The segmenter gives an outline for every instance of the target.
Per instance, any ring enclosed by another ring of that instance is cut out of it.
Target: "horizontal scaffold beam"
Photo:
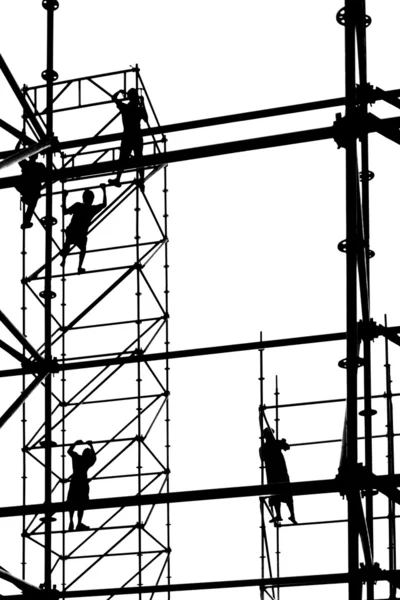
[[[286,338],[237,344],[163,352],[153,353],[137,353],[137,351],[121,356],[102,358],[90,358],[86,360],[72,361],[63,363],[54,360],[49,367],[49,372],[55,373],[61,370],[67,371],[91,368],[95,368],[144,362],[149,362],[214,355],[246,351],[250,351],[285,347],[308,344],[332,342],[346,340],[346,332],[324,334]],[[0,370],[0,377],[10,377],[38,373],[38,367],[34,362],[20,368]],[[386,328],[388,333],[392,334],[390,338],[395,339],[395,334],[400,332],[400,325]]]
[[[151,167],[199,159],[283,146],[333,139],[337,133],[333,125],[329,127],[298,131],[255,138],[227,142],[223,143],[150,154],[145,155],[140,158],[131,157],[126,163],[125,170],[130,171],[143,167]],[[110,175],[119,169],[119,160],[113,160],[69,167],[64,169],[54,170],[53,175],[53,181],[68,181],[90,177]],[[15,187],[20,176],[13,176],[0,179],[0,189]],[[398,126],[397,119],[382,119],[381,122],[384,126],[389,121],[394,122]],[[377,131],[377,129],[371,126],[369,132]]]
[[[82,598],[119,595],[165,593],[169,592],[194,591],[202,591],[214,589],[228,589],[258,587],[265,588],[286,587],[297,587],[342,584],[347,584],[349,580],[349,573],[336,573],[290,576],[275,578],[260,578],[236,580],[192,582],[172,584],[160,584],[151,586],[107,588],[101,588],[74,590],[67,590],[60,593],[55,590],[51,593],[51,597],[55,599],[60,595],[64,598]],[[371,569],[360,568],[356,576],[360,583],[368,581],[387,581],[389,577],[388,572],[377,568]],[[3,595],[4,600],[20,600],[21,595]],[[400,570],[390,572],[392,576],[399,577]]]
[[[50,372],[66,371],[137,363],[142,362],[150,362],[175,359],[205,356],[237,352],[277,348],[298,345],[330,342],[346,340],[346,332],[335,333],[296,337],[228,345],[163,352],[145,354],[134,351],[128,355],[112,357],[74,361],[62,363],[54,361],[50,368]],[[20,376],[28,374],[33,374],[37,372],[37,366],[33,362],[21,368],[0,370],[0,378],[5,377]],[[400,326],[387,328],[389,332],[396,333],[400,332]]]
[[[335,128],[331,126],[322,128],[292,132],[256,138],[228,142],[199,147],[183,149],[146,155],[139,159],[131,158],[126,165],[126,171],[144,167],[158,166],[171,163],[269,148],[330,139],[335,138]],[[236,114],[149,128],[142,131],[144,136],[151,136],[217,125],[240,122],[269,117],[340,106],[344,103],[344,97],[327,100]],[[54,172],[53,181],[67,181],[87,177],[107,175],[116,171],[118,167],[118,162],[114,160],[75,166]],[[120,140],[123,134],[119,133],[60,142],[57,150],[108,143]],[[400,127],[400,118],[379,119],[379,128],[377,119],[371,119],[368,124],[368,133],[375,132],[390,126]],[[15,186],[18,177],[8,177],[0,179],[0,190]],[[6,158],[11,152],[0,152],[0,158]],[[395,96],[400,90],[393,90],[389,93]]]
[[[163,135],[202,128],[242,122],[292,114],[341,106],[345,104],[345,97],[286,106],[239,113],[189,121],[173,124],[161,125],[156,127],[152,127],[142,130],[143,136]],[[60,147],[62,150],[89,145],[94,145],[106,142],[112,142],[120,139],[120,134],[111,134],[102,136],[61,142]]]
[[[286,338],[237,344],[163,352],[153,353],[138,353],[135,351],[127,355],[121,356],[67,362],[63,363],[54,361],[50,367],[50,372],[57,372],[57,370],[74,370],[119,365],[146,362],[163,361],[167,359],[172,359],[196,357],[229,353],[247,351],[267,349],[298,345],[338,341],[345,340],[346,336],[345,332],[324,334],[291,338]],[[0,377],[19,376],[26,374],[32,374],[37,372],[37,367],[34,362],[22,368],[0,370]],[[389,328],[392,330],[397,328]]]
[[[152,593],[188,591],[196,591],[216,589],[226,589],[256,587],[271,588],[278,587],[298,587],[320,585],[347,584],[350,577],[348,573],[328,573],[330,574],[306,575],[269,578],[264,578],[207,582],[199,582],[163,585],[117,588],[66,591],[63,595],[65,598],[86,597],[109,595],[124,595],[129,594]],[[358,573],[358,580],[362,583],[368,581],[388,581],[388,574],[386,571],[360,569]],[[391,574],[398,576],[400,571],[395,571]]]
[[[130,158],[126,163],[125,170],[131,170],[143,167],[150,167],[203,158],[219,156],[236,153],[308,142],[325,140],[333,137],[334,127],[322,128],[254,138],[204,146],[145,155],[141,158]],[[76,166],[53,171],[53,181],[68,181],[88,177],[108,175],[115,172],[119,167],[118,160],[113,160]],[[0,189],[14,187],[18,180],[18,176],[0,179]]]
[[[275,483],[259,485],[220,488],[201,490],[123,496],[108,498],[90,499],[85,506],[85,510],[95,510],[122,507],[143,506],[213,500],[217,500],[274,495],[290,495],[294,496],[327,494],[343,492],[343,480],[336,479]],[[25,505],[0,507],[0,518],[42,514],[45,510],[45,504]],[[400,474],[375,476],[375,480],[380,487],[388,483],[392,486],[400,485]],[[67,502],[53,502],[48,509],[52,514],[60,512],[70,512],[71,504]],[[363,490],[366,483],[360,479],[358,483],[352,481],[353,487]]]
[[[167,134],[209,127],[242,122],[299,113],[338,107],[345,105],[345,97],[339,97],[330,99],[272,108],[220,116],[152,127],[142,130],[144,136],[166,135]],[[107,135],[65,141],[61,142],[59,148],[63,150],[91,145],[114,142],[120,139],[121,134],[105,134]],[[376,91],[380,89],[378,87],[371,95],[371,101],[377,99],[397,98],[400,93],[400,89],[395,89],[385,93],[385,97],[380,98]]]

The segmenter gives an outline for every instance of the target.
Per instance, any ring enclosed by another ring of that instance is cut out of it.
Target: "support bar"
[[[0,430],[6,423],[24,403],[29,396],[36,388],[47,376],[50,373],[44,373],[33,380],[25,390],[21,394],[17,399],[4,413],[0,418]]]
[[[127,356],[120,356],[113,358],[96,359],[92,360],[67,362],[63,363],[59,362],[58,367],[66,371],[80,369],[92,368],[142,362],[150,362],[168,359],[186,358],[253,350],[258,350],[264,348],[273,348],[316,343],[328,342],[345,340],[345,332],[292,338],[288,338],[266,341],[211,347],[164,352],[148,354],[138,354],[134,352]],[[33,363],[32,366],[23,368],[3,370],[0,371],[0,377],[19,376],[35,372],[36,367]]]
[[[23,592],[33,594],[35,595],[38,594],[40,595],[44,593],[41,589],[29,583],[24,580],[17,577],[8,572],[7,570],[0,566],[0,579],[7,581],[15,586]],[[17,597],[22,598],[22,595]]]
[[[228,142],[224,143],[146,155],[141,158],[131,158],[127,161],[125,171],[133,170],[142,167],[160,166],[171,163],[222,155],[294,144],[325,140],[333,138],[334,130],[333,126],[324,128],[315,129],[237,141]],[[108,175],[115,172],[119,168],[118,160],[92,163],[63,169],[54,172],[54,181],[62,180],[66,181],[93,176]],[[0,189],[15,187],[17,177],[0,178]]]
[[[16,96],[32,126],[36,132],[39,138],[42,139],[45,137],[45,133],[42,128],[40,124],[26,100],[17,83],[14,78],[5,61],[2,55],[0,53],[0,69],[3,73],[12,90]]]
[[[148,494],[129,496],[122,496],[111,498],[90,499],[85,506],[85,510],[95,510],[122,507],[157,505],[161,504],[237,498],[264,496],[276,494],[282,495],[287,494],[294,496],[327,494],[342,492],[343,484],[336,479],[320,480],[296,482],[288,482],[259,485],[176,492]],[[44,512],[44,503],[27,505],[0,507],[0,518],[40,514]],[[400,485],[400,473],[389,477],[385,475],[376,476],[377,483],[381,485],[388,481],[393,485]],[[55,502],[50,505],[52,514],[59,512],[68,512],[71,508],[69,502]],[[357,486],[360,490],[364,489],[363,482],[359,482]]]
[[[19,140],[29,145],[37,143],[35,141],[24,133],[20,131],[2,119],[0,119],[0,127],[15,137]]]
[[[1,162],[0,163],[0,170],[4,169],[23,160],[40,153],[44,150],[51,147],[51,143],[48,141],[44,141],[40,143],[18,152],[8,157]]]
[[[20,332],[7,317],[0,309],[0,321],[14,336],[21,344],[32,356],[34,358],[38,361],[42,362],[43,358],[40,355],[36,350]]]
[[[346,335],[344,331],[338,333],[324,334],[298,337],[229,345],[192,349],[146,354],[139,354],[133,353],[128,356],[80,361],[54,363],[52,372],[62,369],[66,371],[81,369],[102,367],[143,362],[151,362],[169,359],[189,358],[193,357],[213,355],[245,351],[284,347],[298,345],[339,341],[346,340]],[[33,364],[26,368],[0,370],[0,378],[5,377],[20,376],[37,372],[37,366]],[[399,332],[400,326],[387,328],[387,332]]]
[[[0,340],[0,348],[7,352],[10,355],[17,360],[24,364],[29,363],[29,359],[15,349],[4,341]]]
[[[88,589],[65,591],[59,594],[64,598],[81,598],[104,596],[139,594],[148,594],[187,591],[198,591],[216,589],[227,589],[253,587],[271,588],[276,587],[300,587],[317,585],[324,585],[345,584],[349,582],[349,573],[329,573],[328,574],[308,575],[249,579],[184,583],[178,584],[130,587]],[[375,569],[358,569],[356,578],[361,584],[368,581],[388,581],[392,578],[400,578],[400,570],[395,570],[392,575],[386,571]],[[22,596],[14,595],[2,596],[6,600],[20,600]],[[57,597],[57,590],[52,593]]]

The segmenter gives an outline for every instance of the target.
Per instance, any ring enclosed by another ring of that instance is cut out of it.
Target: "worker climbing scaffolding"
[[[76,529],[82,531],[90,528],[82,523],[84,509],[89,498],[89,485],[87,473],[89,468],[96,462],[96,455],[91,441],[83,442],[82,440],[78,440],[68,449],[68,453],[72,460],[73,472],[71,476],[71,480],[67,498],[67,500],[71,505],[69,531],[73,531],[74,527],[73,517],[76,509],[78,518]],[[88,445],[81,454],[75,451],[76,445]]]
[[[125,93],[122,89],[113,94],[112,98],[120,112],[122,116],[123,124],[123,132],[121,142],[118,169],[115,179],[109,179],[109,184],[119,187],[121,184],[120,180],[123,170],[132,151],[134,152],[135,157],[141,157],[143,154],[143,138],[141,130],[141,120],[145,121],[148,126],[148,117],[143,97],[139,95],[137,89],[131,87],[126,94],[126,98],[130,101],[126,104],[118,97],[121,93],[125,97]],[[140,189],[144,191],[144,168],[138,170],[138,181]]]
[[[41,162],[37,162],[37,154],[33,154],[28,160],[23,160],[18,163],[22,172],[17,184],[15,184],[16,189],[21,195],[21,199],[26,208],[24,213],[23,222],[20,228],[24,229],[32,227],[32,218],[38,202],[46,175],[46,166]]]
[[[64,207],[64,213],[73,215],[70,223],[66,229],[66,236],[64,246],[61,252],[62,258],[61,266],[65,266],[66,257],[70,251],[71,246],[75,245],[80,249],[80,253],[78,269],[78,273],[82,273],[86,270],[82,267],[86,252],[88,230],[91,222],[95,215],[107,206],[107,201],[106,188],[105,184],[99,185],[103,191],[103,200],[101,204],[93,206],[94,194],[92,190],[86,189],[83,193],[83,202],[76,203],[68,208]],[[68,192],[64,192],[64,204],[66,200]]]
[[[275,438],[274,433],[267,422],[267,427],[262,430],[262,434],[260,452],[260,457],[265,470],[268,483],[290,482],[285,460],[282,451],[291,449],[289,445],[283,437],[281,440]],[[270,507],[273,515],[271,522],[278,524],[282,521],[281,508],[282,503],[287,504],[290,513],[289,520],[296,524],[297,522],[295,518],[294,509],[293,498],[290,494],[271,496],[268,501]]]

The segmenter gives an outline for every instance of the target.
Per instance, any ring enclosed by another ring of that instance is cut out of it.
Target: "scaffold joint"
[[[56,225],[58,221],[57,220],[55,217],[49,217],[45,216],[40,218],[40,221],[45,228],[49,222],[51,226],[52,226]]]
[[[336,16],[336,20],[340,25],[345,26],[346,24],[346,8],[344,7],[337,12]],[[364,21],[365,27],[369,27],[371,25],[372,21],[371,17],[368,15],[364,14]]]
[[[56,357],[52,357],[52,358],[50,362],[50,371],[52,374],[59,373],[61,369],[61,368]]]
[[[55,82],[58,78],[59,77],[58,73],[54,70],[43,70],[41,74],[42,79],[44,79],[47,83],[47,81],[51,81]]]
[[[43,0],[42,3],[42,7],[46,10],[56,10],[59,8],[59,4],[58,0]]]
[[[371,581],[371,574],[375,585],[377,581],[382,579],[382,575],[384,572],[380,567],[379,563],[375,562],[371,567],[367,567],[364,563],[360,563],[360,574],[363,582]]]
[[[39,296],[44,299],[45,298],[49,295],[50,298],[52,299],[56,298],[56,294],[57,295],[54,291],[50,290],[50,291],[48,294],[46,290],[42,290],[44,291],[39,292]]]
[[[356,84],[356,99],[357,105],[364,101],[372,105],[379,97],[378,93],[374,86],[368,82],[364,84]]]
[[[336,113],[336,119],[333,124],[333,138],[339,148],[346,148],[349,142],[360,137],[361,129],[359,107],[355,107],[355,113],[350,120],[348,116],[344,116],[340,113]]]
[[[336,19],[337,23],[343,26],[345,26],[346,20],[346,11],[345,7],[343,7],[337,12],[336,17]]]
[[[361,320],[358,323],[358,335],[359,339],[368,340],[372,341],[377,338],[380,334],[379,327],[376,322],[371,318],[368,324]]]
[[[368,181],[370,181],[375,177],[375,173],[369,170],[366,173]],[[364,173],[362,172],[360,172],[359,177],[360,181],[363,181],[364,175]]]
[[[347,358],[343,358],[338,362],[338,366],[341,368],[346,369],[348,368],[349,362]],[[363,366],[364,364],[364,360],[363,358],[358,356],[356,362],[357,363],[356,366],[358,368]]]

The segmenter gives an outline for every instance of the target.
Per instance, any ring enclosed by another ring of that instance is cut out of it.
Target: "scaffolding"
[[[0,370],[1,378],[22,377],[23,388],[20,396],[0,418],[0,427],[22,407],[23,437],[23,504],[0,508],[0,517],[21,516],[23,523],[23,579],[31,582],[30,555],[41,562],[42,594],[64,598],[146,594],[251,587],[275,599],[284,587],[346,584],[350,600],[362,599],[373,600],[375,581],[388,581],[391,599],[395,598],[400,579],[396,563],[396,511],[400,476],[395,474],[393,409],[388,342],[400,345],[400,328],[377,324],[370,316],[369,260],[373,257],[369,239],[369,182],[373,176],[369,166],[368,134],[374,131],[399,144],[398,118],[380,119],[367,109],[370,103],[382,100],[400,109],[399,90],[386,92],[368,83],[366,60],[366,29],[371,23],[363,0],[347,0],[336,17],[345,34],[345,97],[171,125],[159,124],[138,68],[60,81],[53,65],[54,15],[59,5],[58,0],[42,0],[47,17],[47,64],[42,76],[46,84],[19,89],[3,58],[0,67],[25,112],[22,132],[2,121],[0,125],[19,139],[19,151],[0,153],[5,166],[40,151],[46,155],[45,216],[36,215],[35,231],[44,233],[43,263],[30,264],[31,234],[22,233],[22,333],[0,311],[0,321],[23,347],[21,353],[3,340],[0,347],[20,362],[22,367]],[[279,340],[260,340],[246,344],[170,351],[168,333],[168,298],[167,163],[328,139],[334,140],[346,155],[346,237],[337,247],[346,256],[346,331]],[[234,488],[172,492],[169,488],[169,366],[172,359],[247,351],[260,352],[260,426],[269,409],[274,409],[277,438],[280,411],[295,404],[281,404],[276,380],[274,406],[265,405],[263,349],[345,340],[347,353],[338,366],[346,371],[346,398],[314,401],[312,405],[342,402],[346,408],[342,439],[322,441],[341,444],[342,457],[336,479],[266,484],[262,467],[261,484]],[[259,496],[261,515],[261,578],[246,580],[170,583],[170,507],[172,503]],[[275,530],[276,575],[268,542],[268,497],[275,495],[309,496],[331,493],[343,496],[347,507],[347,572],[285,576],[280,575],[280,526]],[[86,273],[78,275],[70,266],[77,259],[74,251],[65,268],[58,266],[63,240],[59,230],[65,230],[64,205],[89,188],[98,193],[99,181],[118,170],[117,151],[122,134],[114,129],[117,115],[110,111],[113,93],[133,87],[138,88],[151,112],[151,125],[144,131],[145,155],[128,159],[121,187],[92,224]],[[166,133],[343,106],[346,114],[327,127],[167,152]],[[67,531],[69,468],[68,448],[85,433],[89,422],[98,460],[89,477],[96,497],[85,506],[92,526],[85,532]],[[372,422],[374,398],[386,398],[388,470],[386,475],[374,475]],[[385,338],[386,391],[382,396],[371,395],[371,341],[380,336]],[[65,122],[88,109],[101,116],[98,129],[79,139],[57,139]],[[374,521],[388,519],[388,569],[374,561]],[[388,516],[374,515],[374,497],[377,492],[387,497]],[[104,246],[96,231],[115,232],[115,240]],[[0,178],[0,190],[18,184],[18,176]],[[101,496],[102,484],[112,481],[114,496]],[[150,198],[134,175],[143,169]],[[112,568],[101,568],[118,556],[118,580]],[[31,485],[31,480],[43,482],[44,498]],[[86,576],[95,572],[97,587],[93,588]],[[14,578],[25,593],[33,587]],[[42,397],[41,401],[24,403],[30,395]],[[358,442],[362,440],[364,461],[361,465]],[[360,435],[359,416],[363,422],[364,435]],[[359,372],[364,381],[359,395]],[[122,395],[115,396],[116,384]]]
[[[93,232],[99,228],[99,246],[88,250],[88,264],[94,266],[78,277],[73,265],[77,252],[72,252],[65,267],[57,267],[63,242],[57,232],[52,234],[51,307],[51,352],[65,363],[75,360],[123,356],[132,351],[139,355],[152,349],[165,350],[168,346],[168,299],[167,176],[166,167],[147,170],[145,178],[147,184],[154,175],[159,175],[151,201],[131,173],[126,175],[116,195],[92,222],[90,229],[91,239],[96,239]],[[109,484],[123,496],[148,491],[159,493],[169,490],[169,417],[168,358],[155,368],[145,364],[96,368],[84,376],[68,373],[61,367],[52,382],[51,396],[52,498],[66,502],[70,469],[67,450],[77,438],[90,430],[98,459],[90,478],[94,494]],[[86,574],[92,573],[107,586],[112,585],[105,575],[113,570],[103,567],[103,562],[118,557],[135,557],[137,567],[132,567],[132,560],[125,560],[120,583],[121,588],[133,582],[139,585],[169,580],[169,509],[167,505],[156,510],[155,506],[110,509],[86,532],[69,533],[65,515],[52,526],[51,567],[52,579],[64,592],[84,583]],[[95,106],[109,109],[113,91],[136,87],[152,108],[137,66],[133,69],[55,83],[54,115],[76,111]],[[23,498],[25,504],[36,496],[40,479],[37,466],[42,467],[42,480],[47,468],[44,458],[46,422],[38,409],[23,405]],[[23,231],[23,334],[27,335],[37,328],[40,312],[45,308],[42,290],[46,265],[32,267],[29,262],[29,236]],[[56,518],[46,520],[35,514],[23,523],[23,577],[29,578],[27,563],[37,564],[40,551],[46,553],[45,530]],[[65,202],[70,203],[86,189],[98,190],[98,182],[81,179],[68,186],[68,196],[63,182],[52,192],[53,198],[61,200],[58,207],[53,206],[52,225],[60,224],[65,232]],[[114,161],[118,158],[116,144],[112,143],[94,151],[81,147],[70,154],[62,153],[61,166],[96,163],[111,155]],[[46,85],[24,88],[25,100],[40,123],[44,112]],[[166,141],[163,136],[154,137],[145,145],[155,152],[165,149]],[[104,99],[88,102],[89,86],[100,92]],[[38,230],[47,228],[47,216],[40,219],[36,216]],[[107,130],[116,119],[117,114],[101,126],[100,132]],[[63,102],[67,90],[75,95]],[[89,302],[92,288],[98,292]],[[31,313],[35,327],[29,327]],[[26,117],[24,131],[28,129],[29,121]],[[153,109],[151,118],[158,122]]]
[[[267,496],[260,496],[261,534],[261,571],[263,579],[274,578],[279,582],[276,586],[268,585],[261,587],[261,595],[263,599],[266,595],[274,600],[280,598],[280,588],[279,584],[281,567],[280,557],[284,550],[284,545],[281,539],[281,528],[292,528],[294,524],[282,522],[274,522],[274,515],[267,501],[275,495]],[[346,398],[333,398],[299,402],[279,403],[280,394],[278,382],[278,376],[275,376],[275,388],[273,401],[265,400],[263,350],[260,349],[260,402],[259,406],[260,440],[265,427],[273,423],[275,439],[280,439],[279,423],[281,419],[281,411],[286,412],[291,409],[298,409],[301,413],[316,407],[323,407],[337,405],[344,405]],[[394,451],[394,441],[400,434],[395,431],[393,413],[393,397],[400,395],[392,392],[391,367],[389,360],[389,347],[387,338],[385,338],[384,354],[385,382],[385,392],[371,395],[372,406],[371,411],[371,416],[382,413],[383,403],[385,404],[387,434],[373,434],[370,440],[385,440],[387,445],[387,475],[391,478],[395,476]],[[395,501],[392,496],[387,498],[387,514],[374,514],[373,521],[387,521],[387,532],[385,541],[387,545],[387,560],[390,572],[395,572],[397,568],[396,553],[396,518]],[[342,438],[327,439],[322,438],[290,443],[290,447],[314,448],[323,445],[332,445],[341,446]],[[348,523],[347,519],[329,518],[314,520],[303,520],[296,524],[302,527],[331,526]],[[393,581],[389,583],[389,598],[396,598],[396,586]],[[363,405],[365,397],[360,395],[357,399],[360,408],[359,413],[361,417],[365,416]],[[265,465],[261,459],[260,469],[261,473],[261,484],[265,485]],[[359,443],[365,443],[365,435],[359,434],[358,439]],[[385,315],[385,327],[387,327],[387,319]],[[378,512],[382,512],[382,505]]]

